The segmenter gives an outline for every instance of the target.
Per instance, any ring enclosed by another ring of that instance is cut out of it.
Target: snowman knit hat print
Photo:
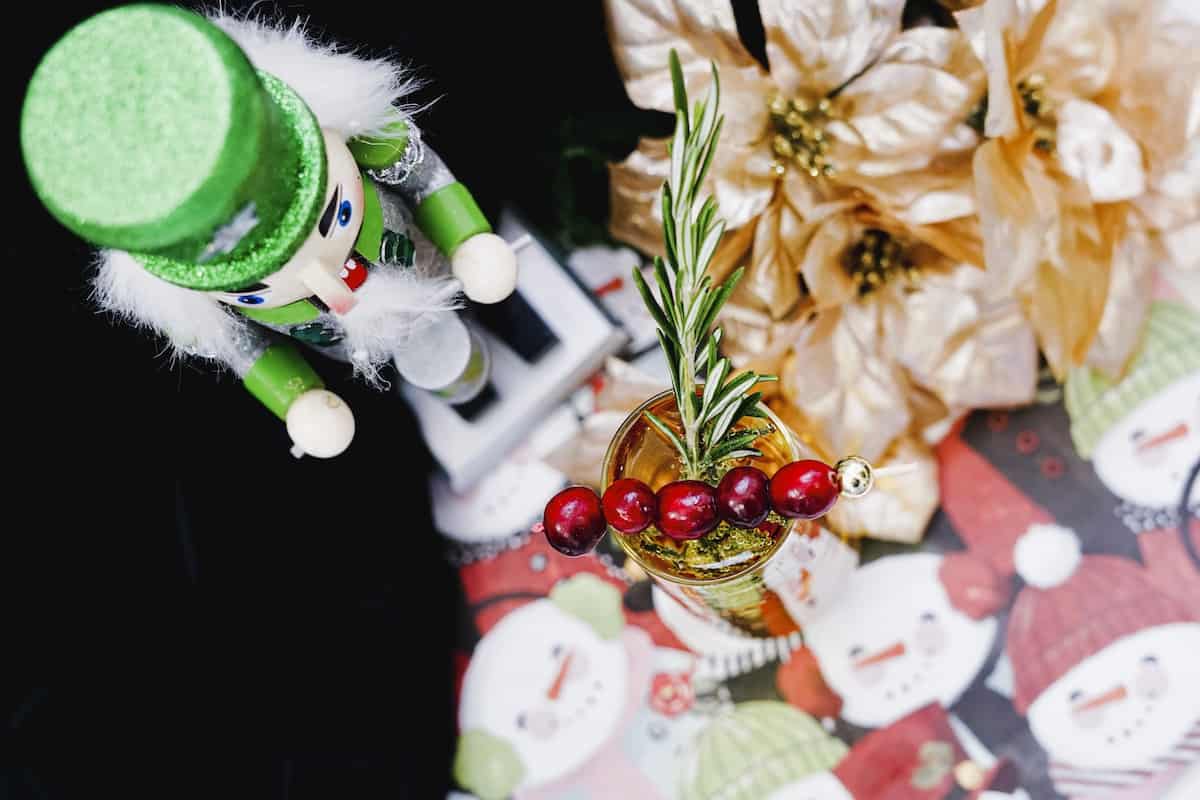
[[[1016,543],[1016,567],[1026,585],[1014,602],[1007,635],[1008,652],[1013,663],[1015,683],[1014,704],[1019,713],[1026,713],[1033,701],[1074,666],[1121,639],[1153,626],[1198,622],[1195,612],[1186,608],[1182,601],[1161,591],[1148,577],[1145,569],[1125,558],[1105,555],[1083,556],[1075,533],[1058,525],[1035,525]]]
[[[1175,529],[1148,531],[1137,538],[1144,565],[1125,557],[1083,554],[1077,534],[1057,524],[1050,513],[1032,501],[954,433],[938,449],[944,468],[941,473],[945,512],[968,548],[945,557],[939,576],[955,607],[976,618],[1000,612],[1012,595],[1012,576],[1022,579],[1009,616],[1004,643],[1013,675],[1013,707],[1027,718],[1034,737],[1049,756],[1054,786],[1066,796],[1091,795],[1104,788],[1104,798],[1156,798],[1184,774],[1200,769],[1200,682],[1195,681],[1194,653],[1200,652],[1200,575],[1191,564]]]
[[[1158,576],[1131,560],[1111,555],[1081,555],[1076,535],[1064,527],[1035,525],[1017,544],[1017,569],[1026,584],[1014,602],[1007,632],[1007,646],[1014,676],[1014,707],[1027,717],[1033,734],[1050,756],[1050,774],[1058,791],[1068,796],[1087,795],[1105,789],[1104,797],[1154,798],[1184,777],[1194,782],[1200,769],[1200,683],[1195,680],[1195,654],[1200,651],[1200,609],[1189,607],[1183,596],[1160,588]]]

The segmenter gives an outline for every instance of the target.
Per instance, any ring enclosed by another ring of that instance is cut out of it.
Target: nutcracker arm
[[[274,343],[262,352],[242,377],[245,388],[286,424],[289,435],[293,441],[292,454],[298,458],[306,454],[321,458],[330,458],[344,451],[354,436],[354,417],[348,406],[336,395],[326,390],[319,376],[294,347],[286,343]]]
[[[462,282],[464,293],[475,302],[494,303],[504,299],[516,288],[517,262],[513,247],[492,232],[491,226],[465,185],[458,181],[436,152],[421,141],[419,129],[404,120],[392,124],[386,135],[354,138],[348,145],[358,163],[367,168],[374,179],[395,189],[413,207],[416,224],[444,255],[450,258],[453,273]]]

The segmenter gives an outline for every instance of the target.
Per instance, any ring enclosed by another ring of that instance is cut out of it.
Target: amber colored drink
[[[784,635],[800,628],[790,609],[802,600],[813,572],[821,568],[806,540],[812,540],[820,531],[815,523],[772,516],[757,529],[741,529],[725,523],[699,540],[675,541],[652,526],[640,534],[625,536],[610,528],[610,532],[619,545],[668,592],[692,612],[719,625],[723,622],[754,636]],[[646,421],[642,412],[649,410],[680,433],[682,429],[673,394],[667,391],[650,399],[627,418],[610,443],[604,466],[604,487],[625,476],[642,480],[654,490],[681,478],[679,454],[665,436]],[[743,418],[734,424],[735,429],[759,429],[763,432],[753,445],[763,456],[735,460],[722,465],[725,470],[738,466],[755,466],[769,476],[798,457],[792,432],[767,409],[768,418]],[[715,483],[721,474],[704,476]]]

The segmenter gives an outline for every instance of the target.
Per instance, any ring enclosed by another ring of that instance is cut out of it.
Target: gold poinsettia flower
[[[731,8],[726,0],[607,0],[607,18],[615,57],[631,99],[639,106],[670,112],[673,104],[667,54],[678,51],[689,92],[703,92],[711,78],[709,63],[715,63],[721,75],[724,128],[708,181],[729,230],[714,261],[714,273],[744,262],[748,270],[738,297],[779,320],[796,307],[803,295],[797,276],[815,208],[848,195],[886,207],[895,218],[915,225],[932,224],[974,213],[970,156],[978,137],[964,121],[984,90],[983,68],[960,31],[930,26],[901,30],[902,0],[760,0],[770,72],[766,70],[742,47]],[[643,139],[627,160],[611,167],[613,235],[654,254],[662,250],[658,192],[668,168],[666,140]]]
[[[809,295],[794,315],[778,323],[739,307],[723,318],[728,337],[740,343],[731,355],[737,364],[778,370],[779,392],[768,401],[813,451],[830,460],[855,452],[878,466],[907,464],[910,470],[880,483],[871,504],[850,504],[829,519],[830,528],[844,535],[917,541],[938,502],[936,463],[931,448],[969,408],[1019,405],[1032,401],[1037,384],[1037,351],[1033,333],[1016,301],[1002,295],[976,265],[978,232],[973,218],[913,227],[867,203],[843,200],[815,206],[810,217],[811,230],[796,261]]]
[[[1141,0],[1108,0],[1114,26],[1122,32],[1112,86],[1096,99],[1141,145],[1146,163],[1147,191],[1132,202],[1128,238],[1124,246],[1145,261],[1155,262],[1166,279],[1192,304],[1200,307],[1200,4],[1152,2],[1148,4]]]
[[[992,0],[955,16],[987,67],[989,85],[983,130],[988,139],[973,156],[986,267],[1001,289],[1019,298],[1052,370],[1060,378],[1070,366],[1086,362],[1116,376],[1135,347],[1149,300],[1152,266],[1162,253],[1200,235],[1186,224],[1194,219],[1195,190],[1180,190],[1174,174],[1193,135],[1187,119],[1196,97],[1196,74],[1177,75],[1178,66],[1164,60],[1163,28],[1154,5],[1078,0]],[[1185,46],[1173,55],[1196,63]],[[1155,93],[1147,106],[1145,92]]]
[[[780,369],[780,392],[800,420],[798,430],[821,451],[833,454],[856,453],[875,463],[886,463],[901,451],[909,462],[931,463],[930,444],[938,441],[956,419],[971,408],[1023,404],[1032,400],[1036,386],[1037,354],[1033,333],[1016,302],[998,293],[982,270],[963,259],[973,226],[961,222],[910,227],[861,203],[827,215],[810,238],[803,275],[822,275],[822,282],[810,281],[812,318],[799,330]],[[907,495],[937,499],[936,489],[928,490],[933,473],[927,471],[902,484]],[[883,491],[880,503],[904,503]],[[904,528],[910,534],[922,531],[927,513],[916,528]],[[881,536],[881,515],[871,534]]]

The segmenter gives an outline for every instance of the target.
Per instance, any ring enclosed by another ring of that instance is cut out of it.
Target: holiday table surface
[[[755,641],[693,618],[607,539],[594,553],[570,559],[553,550],[533,526],[546,499],[568,480],[545,462],[563,463],[551,441],[577,438],[584,451],[606,381],[629,380],[610,366],[508,461],[465,496],[435,489],[434,515],[461,579],[466,615],[459,642],[457,779],[464,796],[536,798],[867,798],[1022,797],[1191,798],[1200,790],[1200,690],[1193,658],[1200,644],[1200,526],[1194,492],[1184,525],[1177,503],[1188,469],[1200,453],[1200,372],[1194,364],[1162,365],[1179,311],[1185,333],[1196,317],[1178,305],[1159,305],[1125,390],[1128,407],[1091,404],[1107,386],[1047,384],[1034,405],[1011,411],[979,411],[965,417],[936,448],[941,504],[918,545],[863,540],[852,547],[825,530],[810,541],[822,564],[841,564],[841,573],[818,588],[803,580],[771,588],[803,626]]]

